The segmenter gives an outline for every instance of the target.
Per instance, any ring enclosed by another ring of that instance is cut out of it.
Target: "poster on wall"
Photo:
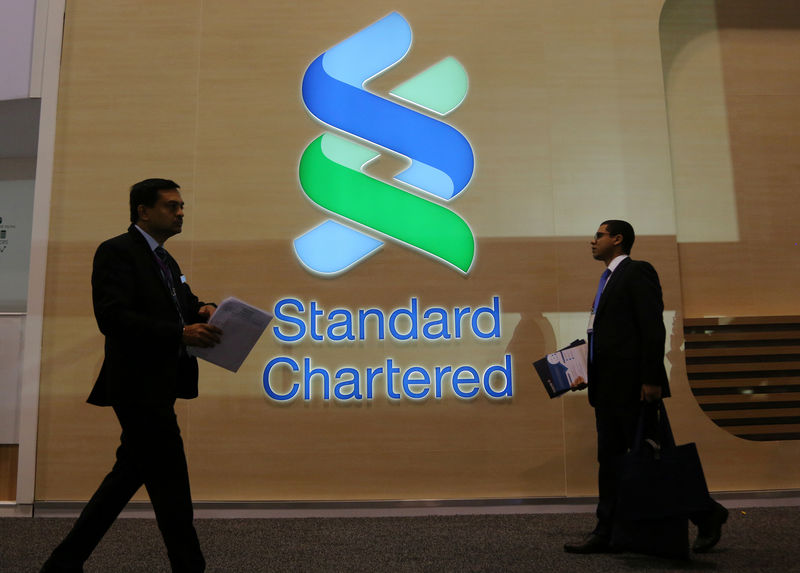
[[[0,181],[0,270],[0,313],[24,313],[27,308],[28,277],[31,237],[34,184],[33,180],[14,180],[10,181]]]

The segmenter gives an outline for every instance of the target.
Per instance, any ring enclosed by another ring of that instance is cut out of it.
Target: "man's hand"
[[[202,323],[197,323],[186,325],[183,330],[182,340],[185,345],[190,346],[195,346],[205,348],[214,346],[220,342],[222,334],[222,330],[215,326]]]
[[[214,313],[216,309],[213,305],[203,305],[198,311],[198,315],[202,318],[204,322],[208,322],[208,321]]]
[[[649,403],[655,402],[661,399],[662,391],[661,386],[657,385],[643,384],[641,392],[641,400],[645,401]]]

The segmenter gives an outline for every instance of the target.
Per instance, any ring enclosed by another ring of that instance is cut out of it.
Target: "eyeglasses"
[[[603,236],[615,236],[618,234],[614,234],[606,232],[598,232],[594,234],[594,240],[598,240]]]

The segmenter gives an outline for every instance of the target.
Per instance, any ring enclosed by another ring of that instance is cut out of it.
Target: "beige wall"
[[[773,0],[761,3],[702,0],[698,2],[668,2],[660,25],[665,60],[665,76],[680,247],[682,293],[687,317],[717,316],[797,315],[799,308],[792,287],[800,278],[796,225],[800,211],[797,195],[800,167],[797,150],[800,145],[800,62],[790,55],[800,50],[800,11],[794,5]]]
[[[112,462],[119,431],[111,411],[83,403],[102,361],[102,341],[92,317],[89,282],[93,252],[99,242],[126,229],[128,186],[148,176],[178,180],[188,207],[184,232],[167,243],[199,296],[217,301],[231,294],[269,310],[283,296],[317,301],[324,307],[395,309],[417,296],[422,307],[485,306],[494,295],[501,297],[503,336],[489,343],[469,339],[436,345],[379,343],[281,345],[269,331],[236,375],[202,363],[200,399],[179,405],[195,500],[463,498],[589,495],[595,493],[594,418],[583,392],[550,401],[529,363],[582,334],[600,268],[589,256],[588,237],[604,218],[630,219],[640,236],[634,254],[655,264],[664,286],[674,398],[668,404],[679,440],[697,440],[712,489],[792,489],[800,483],[798,442],[752,443],[717,428],[700,409],[688,386],[681,348],[683,316],[699,314],[716,292],[693,286],[703,279],[677,233],[682,228],[673,183],[672,113],[668,121],[659,27],[662,0],[628,1],[381,2],[297,3],[73,0],[67,6],[59,107],[43,345],[36,494],[37,500],[86,500]],[[324,128],[309,117],[298,95],[303,71],[318,54],[393,10],[401,12],[411,24],[415,40],[408,58],[369,85],[381,94],[444,57],[455,56],[470,74],[467,101],[446,120],[468,136],[478,158],[474,180],[449,206],[469,222],[477,238],[477,263],[467,276],[390,242],[375,256],[337,279],[322,279],[305,272],[292,253],[290,241],[325,218],[300,192],[296,169],[301,150]],[[378,397],[368,404],[335,404],[316,400],[277,406],[266,397],[260,381],[265,363],[275,356],[309,357],[328,368],[376,366],[389,356],[406,365],[472,364],[481,371],[508,353],[513,357],[514,399],[460,401],[450,397],[415,404]],[[714,149],[725,151],[719,122]],[[669,73],[680,77],[680,58],[673,59]],[[728,94],[718,74],[714,93]]]

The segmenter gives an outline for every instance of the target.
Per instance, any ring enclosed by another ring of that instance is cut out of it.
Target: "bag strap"
[[[647,424],[647,419],[649,412],[644,403],[641,406],[633,442],[630,449],[631,453],[636,453],[640,452],[645,442],[645,428]]]
[[[662,449],[674,449],[676,446],[670,423],[668,418],[666,408],[662,399],[659,405],[657,414],[658,420],[659,443],[661,444]]]
[[[633,442],[630,451],[639,453],[646,442],[655,451],[675,448],[676,446],[663,400],[659,400],[658,403],[641,403],[639,416]],[[653,433],[648,436],[648,431]]]

